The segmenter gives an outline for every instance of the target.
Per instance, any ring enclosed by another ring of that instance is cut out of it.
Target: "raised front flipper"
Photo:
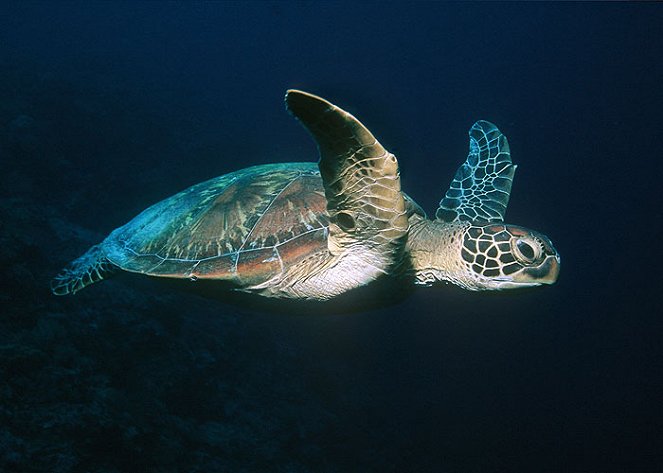
[[[286,96],[286,105],[293,115],[298,118],[313,136],[318,144],[320,155],[319,167],[324,185],[330,219],[328,246],[331,254],[338,255],[355,246],[360,246],[363,251],[371,251],[386,264],[393,263],[398,251],[402,249],[408,229],[408,221],[405,202],[400,187],[400,179],[397,159],[380,144],[366,127],[350,114],[317,96],[296,90],[289,90]]]
[[[470,130],[470,150],[466,161],[459,167],[449,188],[440,203],[436,215],[437,219],[449,222],[456,221],[472,221],[499,222],[503,221],[510,195],[512,183],[516,168],[512,163],[507,139],[494,124],[486,121],[477,121]]]

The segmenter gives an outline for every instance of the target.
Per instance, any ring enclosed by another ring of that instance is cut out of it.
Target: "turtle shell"
[[[288,163],[255,166],[225,175],[193,186],[148,208],[131,221],[113,232],[103,244],[106,257],[122,269],[154,276],[230,280],[242,286],[253,286],[269,280],[282,273],[283,269],[327,247],[328,214],[324,190],[317,165],[313,163]]]

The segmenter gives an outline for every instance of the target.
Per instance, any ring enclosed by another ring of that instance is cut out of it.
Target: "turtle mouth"
[[[493,286],[499,290],[510,289],[520,289],[554,284],[558,279],[560,267],[560,260],[559,255],[555,254],[547,256],[541,264],[537,266],[524,268],[518,273],[508,276],[497,277],[492,279]]]
[[[518,274],[514,274],[510,282],[515,287],[522,287],[546,285],[554,284],[558,278],[560,270],[560,259],[558,254],[547,256],[541,264],[533,267],[526,267]]]
[[[536,268],[528,268],[524,272],[541,284],[552,284],[556,282],[559,275],[560,267],[560,260],[559,255],[555,254],[547,257],[541,265]]]
[[[546,283],[530,281],[516,281],[508,277],[503,278],[497,278],[494,280],[496,284],[496,288],[499,290],[510,289],[523,289],[541,286]]]

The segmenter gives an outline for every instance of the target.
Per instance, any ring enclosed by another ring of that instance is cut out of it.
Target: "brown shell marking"
[[[292,163],[258,166],[235,172],[192,187],[151,207],[109,237],[109,259],[126,270],[158,276],[182,278],[229,279],[245,285],[255,285],[279,275],[283,269],[316,251],[325,249],[328,220],[323,186],[315,163]]]

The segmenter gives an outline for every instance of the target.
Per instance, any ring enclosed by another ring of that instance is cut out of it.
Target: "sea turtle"
[[[58,295],[72,294],[118,270],[168,278],[223,281],[233,289],[276,298],[325,301],[377,280],[392,279],[425,286],[448,281],[469,290],[493,290],[528,287],[555,283],[561,259],[548,238],[543,234],[503,222],[516,166],[512,164],[506,137],[491,122],[479,121],[470,128],[470,154],[458,170],[433,219],[428,219],[424,211],[401,189],[398,162],[353,115],[319,97],[299,90],[288,90],[285,107],[309,130],[319,146],[319,163],[288,163],[253,166],[200,183],[153,205],[69,265],[52,282],[52,292]]]

